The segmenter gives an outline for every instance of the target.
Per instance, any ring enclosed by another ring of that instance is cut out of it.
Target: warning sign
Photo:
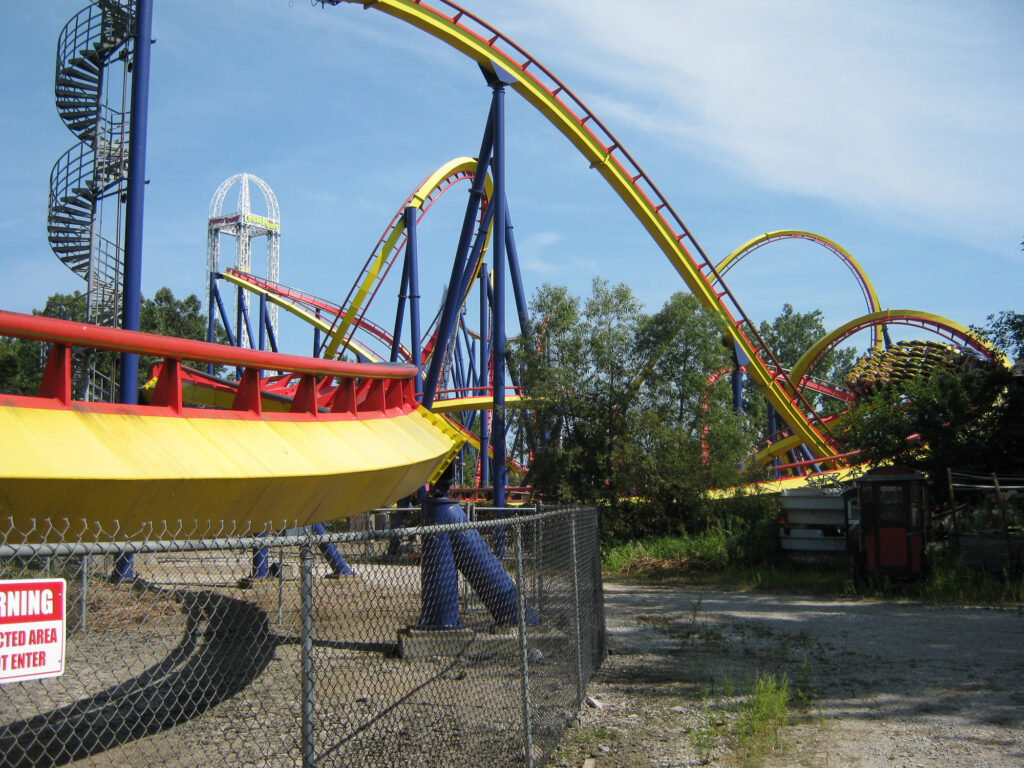
[[[22,580],[0,581],[0,684],[62,675],[64,668],[66,627],[65,600],[66,582],[62,579],[52,580]]]

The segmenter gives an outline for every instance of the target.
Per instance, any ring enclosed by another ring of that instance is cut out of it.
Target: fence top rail
[[[311,532],[294,535],[257,534],[189,539],[142,540],[103,542],[74,542],[6,543],[0,544],[0,558],[52,556],[113,555],[156,553],[286,548],[299,546],[386,539],[397,536],[409,536],[445,533],[474,529],[487,529],[505,526],[519,526],[543,520],[565,517],[594,509],[587,506],[546,511],[493,520],[382,530],[316,534]]]

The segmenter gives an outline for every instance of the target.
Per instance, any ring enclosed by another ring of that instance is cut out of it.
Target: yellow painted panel
[[[314,523],[360,513],[410,494],[438,473],[454,455],[462,441],[440,418],[421,409],[397,417],[362,420],[275,421],[246,419],[173,417],[0,407],[0,432],[15,449],[0,457],[0,518],[13,517],[17,530],[26,530],[31,519],[52,518],[85,519],[110,531],[116,521],[122,531],[136,529],[143,523],[170,520],[208,520],[254,526]]]

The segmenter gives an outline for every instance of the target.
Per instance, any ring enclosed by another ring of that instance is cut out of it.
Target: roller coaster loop
[[[780,230],[766,233],[753,238],[740,246],[716,265],[716,270],[720,276],[724,276],[730,269],[752,253],[765,245],[781,241],[800,239],[819,245],[839,258],[855,276],[863,294],[868,314],[882,309],[873,286],[865,271],[846,249],[828,238],[811,232],[799,230]],[[872,326],[872,347],[880,347],[882,330],[877,326]]]

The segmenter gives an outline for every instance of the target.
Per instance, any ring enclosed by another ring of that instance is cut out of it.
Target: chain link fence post
[[[523,719],[526,763],[527,768],[534,768],[533,755],[531,715],[529,681],[529,657],[527,641],[526,603],[525,599],[523,558],[522,553],[523,539],[522,528],[523,524],[520,519],[515,526],[516,578],[518,618],[518,628],[520,651]]]
[[[577,510],[573,508],[570,512],[570,538],[574,608],[573,619],[574,643],[576,667],[577,707],[582,707],[585,691],[585,685],[582,662],[582,648],[580,592],[579,583],[577,533]]]
[[[86,628],[88,605],[87,599],[88,583],[88,574],[90,566],[90,556],[86,554],[81,557],[81,577],[82,583],[80,599],[80,616],[79,627],[80,631],[85,632]]]
[[[313,633],[312,629],[313,611],[313,583],[311,546],[307,540],[300,547],[300,596],[301,628],[300,632],[301,654],[301,734],[302,762],[303,768],[314,768],[314,722],[313,681]]]

